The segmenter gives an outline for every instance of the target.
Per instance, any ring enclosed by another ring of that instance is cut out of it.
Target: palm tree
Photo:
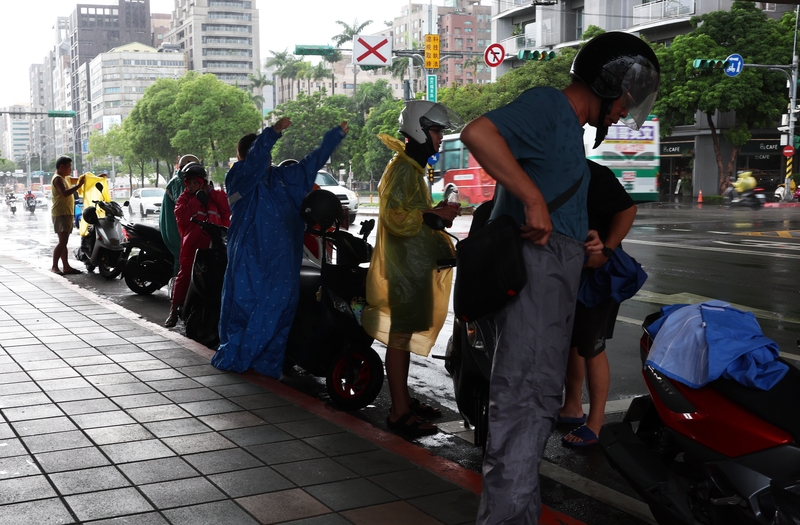
[[[270,51],[272,56],[266,61],[265,65],[267,68],[271,67],[275,67],[275,74],[280,80],[280,87],[281,97],[283,97],[283,82],[284,78],[283,71],[286,66],[290,56],[288,50],[281,51],[283,52]]]
[[[483,62],[482,57],[476,55],[468,58],[464,60],[463,65],[464,68],[468,68],[472,69],[473,75],[477,84],[477,72],[478,68]]]
[[[294,99],[294,80],[297,78],[302,66],[299,65],[303,62],[294,56],[290,55],[280,75],[282,79],[289,79],[289,99]]]
[[[259,112],[263,114],[263,106],[264,102],[263,93],[263,88],[268,85],[274,85],[273,81],[265,76],[261,70],[256,70],[254,74],[248,74],[248,78],[250,81],[250,85],[251,91],[249,96],[259,110]]]
[[[334,36],[332,39],[336,46],[339,47],[343,44],[349,42],[353,42],[354,38],[361,33],[364,28],[373,22],[369,20],[361,24],[359,24],[356,18],[353,25],[351,26],[341,21],[337,20],[336,23],[342,27],[342,32],[339,34]],[[357,68],[355,62],[353,65],[354,75],[353,96],[355,97],[356,92],[357,74]]]
[[[318,64],[310,69],[308,73],[308,78],[317,81],[325,79],[332,73],[329,69],[325,67],[324,62],[319,62]]]
[[[324,57],[324,61],[331,63],[331,69],[330,71],[332,83],[331,84],[331,95],[335,95],[335,85],[336,81],[335,74],[335,64],[342,60],[342,55],[341,51],[337,49],[332,53]]]

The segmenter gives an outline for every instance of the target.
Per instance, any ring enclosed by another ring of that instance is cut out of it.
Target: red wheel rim
[[[355,377],[348,377],[348,371],[346,367],[348,361],[348,357],[342,357],[336,364],[332,375],[334,382],[333,386],[338,395],[342,398],[347,399],[353,399],[359,397],[368,386],[371,375],[370,367],[366,359],[360,353],[353,353],[349,360],[354,364],[349,371],[355,372]]]

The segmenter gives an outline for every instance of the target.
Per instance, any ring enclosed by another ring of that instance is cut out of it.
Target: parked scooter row
[[[121,206],[116,202],[107,202],[100,200],[93,200],[94,207],[88,207],[83,210],[83,218],[89,225],[89,229],[86,235],[82,238],[80,246],[76,248],[74,254],[76,258],[85,264],[87,271],[91,274],[97,267],[102,276],[108,279],[116,278],[121,272],[125,264],[124,250],[122,244],[122,220],[124,216]],[[104,211],[105,217],[99,217],[97,213],[97,207]],[[101,192],[103,191],[103,184],[98,182],[95,187]]]

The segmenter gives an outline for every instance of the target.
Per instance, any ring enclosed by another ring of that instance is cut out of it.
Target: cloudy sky
[[[331,37],[339,33],[341,28],[335,21],[340,20],[352,25],[357,19],[359,23],[369,20],[374,21],[364,32],[376,32],[384,28],[383,22],[399,16],[403,6],[408,4],[403,0],[384,0],[376,2],[367,2],[355,0],[292,0],[254,0],[260,11],[260,33],[262,61],[269,57],[269,50],[280,51],[287,49],[292,52],[296,44],[307,45],[331,45]],[[0,0],[0,69],[3,73],[3,78],[0,82],[0,107],[21,103],[28,104],[29,99],[28,67],[33,63],[41,63],[47,52],[55,44],[55,32],[53,28],[57,16],[70,16],[78,2],[74,0]],[[174,5],[174,0],[151,0],[151,13],[170,13]],[[82,0],[82,4],[107,5],[118,5],[115,0]],[[442,0],[431,0],[434,5],[442,4]]]

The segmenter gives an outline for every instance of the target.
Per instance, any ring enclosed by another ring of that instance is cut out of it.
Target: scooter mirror
[[[444,192],[443,197],[443,201],[448,202],[448,199],[452,193],[453,193],[458,190],[457,189],[454,185],[450,184],[452,185],[448,185]]]
[[[95,185],[95,186],[98,190],[102,192],[104,188],[103,184],[99,182],[98,181]]]
[[[209,201],[209,197],[208,193],[203,190],[198,190],[195,194],[198,199],[205,206],[207,206]]]
[[[424,223],[432,229],[437,231],[441,231],[445,229],[445,224],[442,218],[437,215],[433,213],[423,213],[423,219]]]
[[[125,202],[124,200],[123,206],[125,207],[129,207],[130,205],[129,201],[127,199]]]

